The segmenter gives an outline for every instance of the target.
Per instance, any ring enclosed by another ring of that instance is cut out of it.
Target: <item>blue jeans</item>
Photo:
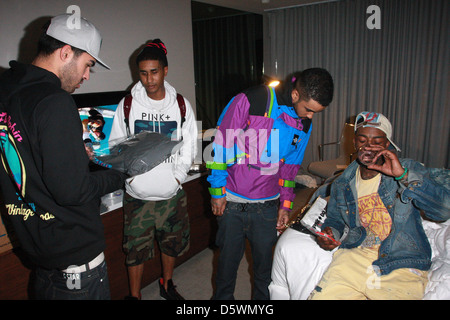
[[[268,300],[269,296],[268,287],[271,281],[272,251],[277,239],[277,232],[276,227],[278,212],[278,201],[271,201],[263,204],[244,204],[228,202],[223,215],[217,218],[218,224],[218,230],[216,242],[220,250],[216,279],[216,291],[213,299],[222,300],[233,300],[237,273],[239,266],[245,251],[246,239],[250,242],[253,264],[254,282],[253,299],[258,300]]]
[[[59,270],[47,270],[40,268],[36,269],[35,291],[36,299],[43,300],[110,300],[110,293],[109,282],[107,272],[107,266],[105,260],[101,264],[93,269],[77,274],[65,273]]]

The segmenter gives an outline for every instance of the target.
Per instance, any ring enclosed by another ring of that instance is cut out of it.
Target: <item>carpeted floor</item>
[[[207,300],[211,299],[214,289],[214,277],[218,255],[218,250],[207,248],[179,266],[174,271],[174,275],[173,280],[178,292],[187,300]],[[249,246],[247,244],[247,250],[245,255],[241,262],[238,272],[235,291],[235,300],[247,300],[251,299],[251,279],[252,275],[251,266],[251,258]],[[311,188],[296,188],[296,198],[294,203],[293,212],[296,212],[305,205],[315,189]],[[141,292],[143,300],[160,300],[158,280],[144,288]]]

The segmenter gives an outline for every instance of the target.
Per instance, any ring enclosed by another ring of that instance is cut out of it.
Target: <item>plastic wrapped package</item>
[[[118,143],[113,143],[114,145],[107,150],[100,150],[96,152],[93,161],[99,165],[120,171],[130,176],[138,175],[149,171],[177,152],[182,146],[183,141],[172,141],[168,136],[153,132],[144,131],[131,136]]]

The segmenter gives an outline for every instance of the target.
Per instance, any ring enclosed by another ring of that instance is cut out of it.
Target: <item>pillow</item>
[[[437,223],[424,220],[423,222],[423,226],[429,240],[430,245],[432,249],[432,264],[428,274],[429,281],[426,288],[424,298],[426,300],[446,300],[450,299],[450,220],[442,223]]]

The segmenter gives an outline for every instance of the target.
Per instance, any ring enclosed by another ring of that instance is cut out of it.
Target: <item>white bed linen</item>
[[[423,225],[432,249],[432,264],[429,273],[429,281],[425,291],[424,300],[450,300],[450,220],[443,223],[435,223],[427,221],[423,221]]]

